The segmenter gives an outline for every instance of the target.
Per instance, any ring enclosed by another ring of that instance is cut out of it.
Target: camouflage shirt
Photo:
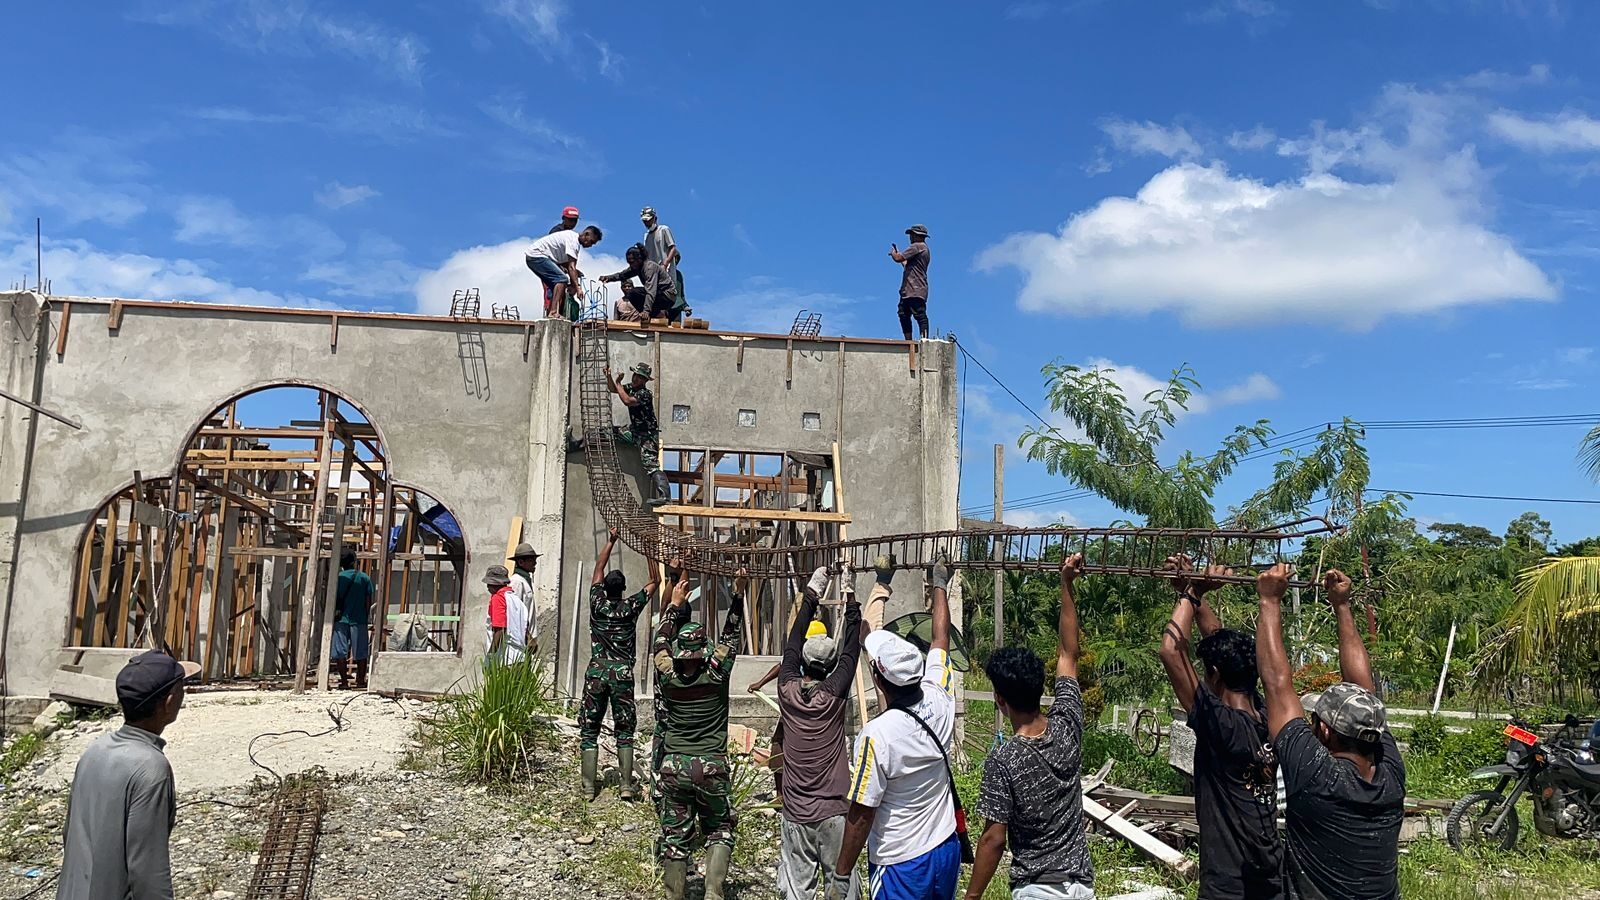
[[[611,662],[633,664],[636,658],[636,621],[649,602],[648,590],[641,590],[632,595],[613,599],[606,594],[602,585],[591,585],[590,633],[592,642],[591,662]]]
[[[659,426],[655,411],[653,395],[648,386],[642,386],[635,388],[630,385],[624,385],[624,389],[629,396],[639,401],[636,405],[628,406],[630,421],[630,431],[635,438],[641,440],[656,437],[659,432]]]
[[[735,594],[726,615],[723,631],[717,644],[709,649],[706,660],[696,675],[690,678],[680,675],[672,659],[672,643],[679,627],[687,618],[687,608],[667,609],[653,643],[659,694],[664,714],[661,718],[665,752],[704,757],[720,757],[726,754],[728,741],[729,683],[735,660],[742,647],[742,599]]]

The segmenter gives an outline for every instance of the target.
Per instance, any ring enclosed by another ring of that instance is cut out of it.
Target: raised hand
[[[1064,582],[1069,584],[1085,573],[1085,561],[1082,553],[1075,553],[1063,558],[1059,568],[1059,573]]]
[[[1258,574],[1256,581],[1258,595],[1263,601],[1280,602],[1287,591],[1289,577],[1293,574],[1293,567],[1285,563],[1279,563]]]
[[[1329,569],[1324,574],[1324,587],[1328,594],[1329,602],[1334,605],[1349,604],[1353,586],[1352,580],[1339,569]]]

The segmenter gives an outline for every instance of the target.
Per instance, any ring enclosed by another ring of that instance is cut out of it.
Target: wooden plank
[[[728,507],[709,507],[681,504],[670,504],[657,507],[652,511],[659,516],[679,516],[752,520],[810,522],[843,524],[851,522],[850,515],[834,512],[813,512],[797,510],[760,509]]]
[[[91,522],[91,526],[83,535],[79,556],[74,605],[74,622],[84,633],[90,629],[87,620],[93,613],[94,602],[89,595],[89,586],[92,569],[94,528]],[[83,642],[89,644],[86,637]]]
[[[115,332],[121,328],[125,310],[124,301],[117,299],[113,300],[108,320],[108,331]]]
[[[94,599],[95,605],[90,608],[88,617],[84,624],[83,645],[88,646],[96,646],[95,628],[96,621],[99,617],[99,609],[108,606],[110,602],[111,575],[114,565],[117,538],[118,512],[120,497],[114,497],[106,506],[106,518],[103,532],[101,561],[96,593]]]
[[[332,542],[329,555],[328,576],[323,604],[322,618],[323,628],[318,658],[318,689],[325,691],[329,688],[331,664],[331,647],[335,622],[341,558],[345,541],[345,524],[349,499],[349,485],[354,455],[353,442],[345,435],[346,447],[342,457]]]
[[[307,671],[312,661],[310,644],[315,606],[317,576],[316,571],[322,536],[322,521],[332,456],[331,426],[325,409],[322,435],[319,440],[320,454],[316,482],[316,493],[310,521],[309,559],[306,569],[301,600],[297,605],[297,640],[294,679],[294,693],[303,693],[306,687]]]
[[[330,350],[336,352],[337,348],[339,325],[339,314],[335,312],[330,315],[330,333],[329,337],[330,343]]]
[[[785,386],[787,390],[792,385],[793,365],[793,338],[786,340],[786,359]]]
[[[513,553],[517,545],[521,540],[524,522],[524,517],[518,515],[512,519],[507,538],[505,559],[508,571],[513,568]]]
[[[1116,813],[1088,797],[1084,797],[1082,801],[1084,813],[1107,830],[1131,844],[1147,856],[1161,863],[1182,877],[1192,878],[1196,867],[1194,861]]]
[[[59,359],[63,358],[68,337],[72,304],[70,300],[62,303],[61,317],[55,345],[55,353]]]

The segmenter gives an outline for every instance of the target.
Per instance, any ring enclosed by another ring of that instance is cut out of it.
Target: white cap
[[[925,663],[923,655],[914,644],[888,631],[878,630],[868,633],[863,645],[873,665],[884,680],[894,685],[903,687],[915,684],[923,678]]]

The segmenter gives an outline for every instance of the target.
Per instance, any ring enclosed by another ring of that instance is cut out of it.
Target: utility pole
[[[1003,559],[1004,546],[1001,531],[1003,527],[1003,481],[1004,445],[996,443],[994,449],[993,520],[995,532],[992,538],[992,557],[996,562]],[[994,572],[993,595],[994,648],[999,649],[1004,644],[1003,605],[1004,573],[998,566]],[[995,712],[995,734],[1003,733],[1003,719],[997,704]]]

